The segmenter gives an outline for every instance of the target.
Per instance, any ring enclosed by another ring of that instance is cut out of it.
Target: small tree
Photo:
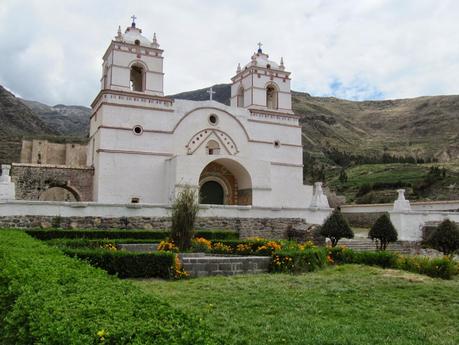
[[[187,185],[178,195],[172,205],[172,216],[171,239],[181,251],[191,248],[191,243],[194,231],[194,225],[199,208],[198,200],[196,191]]]
[[[459,229],[457,225],[453,222],[448,219],[446,219],[432,232],[427,241],[428,244],[433,248],[438,250],[442,252],[446,255],[452,256],[459,248]]]
[[[369,232],[368,237],[375,241],[376,241],[376,248],[379,250],[386,250],[387,246],[390,242],[394,242],[397,241],[398,235],[396,230],[391,221],[387,213],[379,217],[373,225]]]
[[[335,247],[341,238],[353,238],[354,234],[347,221],[343,216],[340,211],[336,209],[326,220],[322,227],[320,229],[320,234],[325,237],[328,237],[331,241],[333,247]]]

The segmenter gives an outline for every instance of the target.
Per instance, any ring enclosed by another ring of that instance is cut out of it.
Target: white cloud
[[[101,57],[120,24],[123,28],[129,25],[129,17],[135,12],[144,34],[151,37],[157,31],[160,44],[165,51],[165,92],[169,94],[208,86],[215,83],[229,82],[238,62],[246,64],[260,39],[264,44],[264,49],[277,61],[283,56],[288,70],[292,71],[293,89],[317,95],[331,95],[353,99],[413,97],[422,95],[459,93],[459,26],[456,16],[459,11],[459,1],[414,0],[396,1],[373,0],[325,1],[314,0],[264,1],[247,0],[225,1],[195,0],[161,1],[107,1],[2,0],[0,17],[0,83],[24,97],[52,104],[59,103],[88,105],[98,92],[100,73]]]

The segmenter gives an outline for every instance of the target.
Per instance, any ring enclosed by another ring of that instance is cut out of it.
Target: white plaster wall
[[[413,211],[431,211],[454,210],[459,210],[459,200],[443,201],[419,202],[410,202]],[[373,204],[351,205],[342,205],[341,208],[342,213],[367,213],[384,212],[388,212],[393,210],[393,203],[389,204]],[[394,192],[394,201],[396,198]]]
[[[177,185],[188,184],[197,186],[201,172],[208,163],[219,158],[227,158],[238,162],[248,171],[252,181],[252,195],[253,205],[271,207],[308,207],[312,197],[312,186],[302,186],[302,148],[283,144],[301,145],[301,128],[249,122],[250,112],[245,108],[231,108],[214,101],[199,102],[176,100],[173,106],[173,112],[154,109],[103,105],[98,113],[98,121],[101,125],[116,128],[100,128],[95,136],[97,140],[96,145],[102,151],[96,154],[95,197],[100,202],[130,202],[132,197],[139,197],[142,203],[167,203],[177,190]],[[237,146],[238,152],[234,155],[208,155],[205,149],[206,140],[192,155],[187,155],[187,146],[192,138],[203,129],[212,130],[220,130],[232,139]],[[131,129],[136,125],[141,125],[144,130],[143,135],[135,135]],[[208,122],[211,114],[218,115],[218,123],[214,126]],[[274,140],[280,140],[281,144],[279,148],[274,147]],[[288,166],[272,165],[271,162],[289,165]],[[244,188],[239,180],[239,187]],[[233,174],[239,179],[238,174]]]
[[[0,201],[0,216],[19,216],[23,215],[40,216],[83,217],[165,217],[170,216],[170,206],[163,204],[114,204],[75,202],[59,202],[15,201]],[[314,210],[306,208],[281,208],[283,209],[247,206],[231,206],[214,205],[210,206],[201,206],[198,217],[230,217],[253,218],[302,218],[311,224],[322,224],[324,219],[330,214],[330,210]]]
[[[399,240],[406,241],[418,241],[422,240],[422,228],[426,222],[440,222],[446,219],[459,223],[459,212],[441,212],[437,211],[423,212],[418,211],[398,212],[390,211],[390,218],[398,233]]]
[[[302,184],[302,168],[300,167],[281,166],[277,165],[271,165],[271,175],[272,185],[271,202],[274,207],[308,207],[312,201],[313,187],[311,186],[306,186]]]
[[[165,172],[164,157],[132,154],[122,154],[99,152],[99,162],[97,190],[97,201],[104,203],[127,203],[131,202],[131,198],[138,197],[142,203],[166,203],[166,187],[164,181]]]

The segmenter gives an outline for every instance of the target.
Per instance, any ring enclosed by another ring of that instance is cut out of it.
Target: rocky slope
[[[305,151],[318,155],[333,149],[355,155],[368,157],[380,156],[384,153],[394,156],[407,156],[426,159],[436,158],[440,161],[447,161],[459,159],[459,96],[436,96],[408,99],[360,102],[343,100],[331,97],[313,97],[306,93],[292,91],[293,108],[296,114],[301,116],[301,121],[303,128],[303,142]],[[214,99],[229,105],[230,89],[230,84],[221,84],[214,86]],[[170,97],[182,99],[201,100],[208,99],[207,88],[179,94]]]
[[[68,106],[60,104],[53,106],[49,106],[39,102],[26,100],[22,100],[33,112],[37,114],[39,118],[55,131],[60,134],[66,136],[83,137],[87,136],[89,129],[89,120],[91,109],[87,107],[79,106]]]
[[[313,97],[306,93],[292,92],[293,109],[302,118],[304,151],[307,156],[325,160],[333,160],[329,152],[338,151],[356,157],[381,157],[384,153],[391,156],[413,157],[425,159],[435,159],[441,162],[459,160],[459,96],[438,96],[396,100],[355,102],[328,97]],[[19,137],[33,137],[47,135],[57,135],[62,139],[86,137],[88,132],[90,109],[85,107],[60,105],[50,106],[35,101],[20,100],[0,86],[0,161],[10,161],[17,156]],[[170,97],[179,99],[202,100],[209,99],[208,88],[171,95]],[[213,85],[214,99],[225,104],[229,104],[230,84]],[[8,147],[14,147],[13,154],[8,153]]]

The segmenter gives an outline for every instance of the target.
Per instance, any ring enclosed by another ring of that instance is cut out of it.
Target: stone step
[[[196,277],[222,275],[250,274],[263,273],[268,272],[271,257],[265,256],[237,256],[233,255],[229,256],[221,255],[208,255],[197,253],[193,254],[180,254],[182,265],[184,270],[189,273],[191,277]]]
[[[372,251],[376,250],[376,244],[372,240],[366,239],[355,239],[353,240],[340,240],[338,245],[343,245],[351,249],[358,251]],[[412,252],[412,248],[406,246],[399,242],[389,244],[386,250],[392,252],[397,252],[403,254],[409,254]]]

